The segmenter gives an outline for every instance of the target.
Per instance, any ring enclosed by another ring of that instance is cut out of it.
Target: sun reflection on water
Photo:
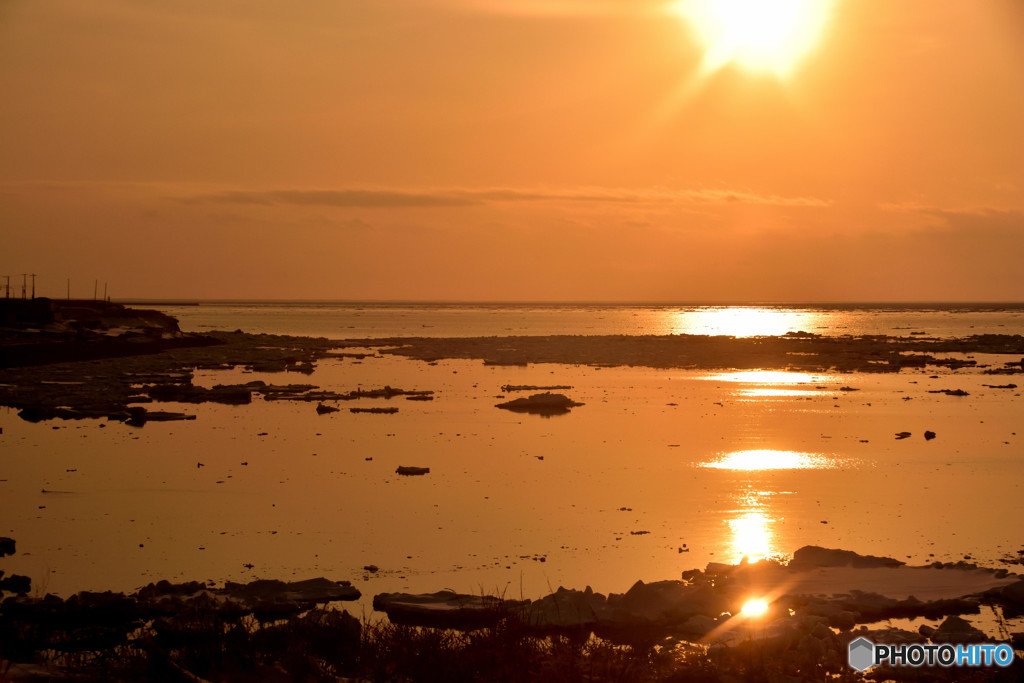
[[[790,385],[827,382],[836,380],[833,376],[799,372],[756,370],[715,373],[704,376],[704,379],[727,382],[767,385]]]
[[[723,454],[716,460],[702,464],[705,467],[726,470],[751,471],[810,469],[831,469],[837,466],[835,459],[817,453],[764,449],[737,451]]]
[[[737,393],[741,396],[749,398],[769,398],[819,396],[820,392],[808,390],[773,388],[754,388],[741,390]]]
[[[718,307],[678,313],[676,323],[673,327],[673,334],[684,334],[723,335],[739,337],[783,335],[788,332],[811,331],[818,328],[820,323],[819,315],[811,311],[755,307]]]
[[[746,556],[752,562],[768,556],[774,552],[772,543],[773,535],[769,524],[775,521],[761,511],[749,511],[736,518],[727,521],[732,537],[732,547],[736,562]]]

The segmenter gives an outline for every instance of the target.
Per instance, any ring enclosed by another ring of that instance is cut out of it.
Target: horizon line
[[[110,300],[114,303],[126,304],[139,303],[173,305],[232,304],[342,304],[371,305],[448,305],[452,306],[495,305],[520,306],[556,306],[577,305],[602,306],[842,306],[1024,306],[1023,300],[786,300],[544,300],[520,300],[401,299],[383,299],[272,298],[197,298],[175,297],[117,297]]]

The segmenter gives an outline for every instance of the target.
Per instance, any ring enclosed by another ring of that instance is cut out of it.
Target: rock
[[[546,392],[497,404],[495,407],[516,412],[523,412],[545,416],[564,414],[569,412],[571,408],[583,405],[570,399],[566,395]]]
[[[449,590],[427,594],[385,593],[374,595],[373,608],[378,611],[383,611],[394,624],[455,628],[476,628],[495,624],[514,610],[521,608],[527,603],[486,596],[459,594]]]
[[[716,627],[718,623],[714,618],[704,615],[694,615],[685,621],[680,628],[681,632],[688,635],[693,635],[701,637],[712,631]]]
[[[936,643],[944,643],[961,644],[985,642],[989,640],[984,633],[959,616],[954,615],[946,618],[943,622],[930,636],[931,640]]]
[[[541,391],[564,390],[570,390],[574,388],[572,386],[564,385],[539,386],[535,385],[509,385],[511,384],[501,386],[501,391],[504,393],[509,393],[519,391]]]
[[[851,631],[856,625],[857,614],[846,610],[840,610],[828,620],[829,625],[842,631]]]
[[[669,580],[649,583],[638,581],[623,595],[609,595],[608,602],[614,622],[622,624],[653,625],[681,624],[694,615],[716,616],[730,610],[729,596],[706,585],[695,585]]]
[[[166,596],[185,596],[194,595],[200,592],[207,590],[206,584],[196,581],[174,584],[166,580],[162,580],[156,583],[151,583],[141,589],[135,593],[135,597],[142,602],[146,602],[156,600]]]
[[[888,644],[899,644],[916,643],[920,642],[920,634],[903,629],[895,628],[886,628],[873,630],[863,627],[851,633],[844,634],[843,639],[848,638],[852,640],[859,637],[864,637],[873,643]]]
[[[912,435],[911,432],[901,431],[903,432],[896,433],[895,438],[898,440],[904,439],[909,437]]]
[[[937,436],[935,432],[931,431],[925,431],[924,434],[924,438],[927,440],[931,440],[935,438]]]
[[[394,414],[398,412],[398,408],[394,407],[374,407],[372,408],[350,408],[350,413],[388,414]]]
[[[196,416],[178,412],[164,411],[150,411],[141,407],[130,407],[128,410],[129,417],[125,421],[126,425],[141,427],[147,422],[152,421],[166,421],[195,420]]]
[[[252,402],[252,390],[246,385],[218,385],[209,389],[192,385],[174,384],[161,384],[151,387],[148,391],[148,395],[156,401],[195,403],[213,402],[230,405],[245,405]]]
[[[828,549],[816,546],[806,546],[797,550],[789,564],[789,568],[798,571],[803,571],[821,567],[835,567],[850,566],[856,568],[893,567],[904,566],[904,562],[890,558],[860,555],[852,551],[836,549]]]
[[[14,593],[20,595],[27,594],[31,589],[31,581],[30,577],[14,574],[10,576],[4,576],[4,572],[0,571],[0,593],[5,592]]]
[[[13,555],[16,551],[16,543],[14,539],[7,537],[0,537],[0,557],[8,555]]]
[[[257,580],[244,584],[227,582],[223,591],[219,591],[228,596],[250,602],[263,601],[277,601],[292,602],[302,606],[307,606],[341,600],[357,600],[361,595],[360,591],[353,587],[346,581],[339,582],[320,577],[301,581],[287,582],[276,580]]]
[[[398,466],[396,470],[397,474],[405,476],[421,476],[430,472],[430,467],[404,466]]]
[[[608,619],[610,612],[604,595],[596,593],[588,586],[584,591],[570,590],[561,587],[554,593],[532,603],[524,610],[522,618],[527,625],[542,629],[592,626]]]
[[[318,403],[316,408],[316,412],[321,415],[336,412],[338,412],[340,409],[336,407],[326,405],[322,403]]]

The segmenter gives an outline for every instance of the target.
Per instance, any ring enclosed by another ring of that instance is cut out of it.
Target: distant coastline
[[[878,310],[897,309],[920,310],[981,310],[1024,309],[1024,301],[851,301],[847,302],[827,301],[666,301],[530,300],[425,300],[403,299],[268,299],[262,298],[190,299],[137,297],[112,300],[121,305],[197,306],[210,305],[331,305],[474,307],[572,307],[576,306],[622,308],[638,307],[721,308],[799,308],[815,310]]]

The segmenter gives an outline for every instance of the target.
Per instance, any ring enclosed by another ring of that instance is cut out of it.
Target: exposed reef
[[[479,359],[490,365],[522,365],[530,363],[579,364],[601,366],[640,366],[662,368],[735,369],[785,369],[822,372],[897,372],[904,368],[933,366],[951,368],[976,367],[976,360],[940,357],[934,354],[966,353],[1011,354],[1019,357],[1024,351],[1024,335],[978,335],[960,339],[930,339],[876,335],[827,337],[807,334],[759,337],[677,335],[663,336],[574,336],[570,335],[462,338],[406,338],[362,340],[362,345],[381,347],[382,352],[433,362],[443,359]],[[1021,363],[1014,361],[998,371],[1020,372]]]
[[[774,632],[798,631],[809,624],[849,631],[856,626],[897,618],[927,617],[937,619],[949,616],[980,613],[982,605],[998,605],[1011,617],[1024,610],[1024,579],[1003,569],[986,569],[965,562],[912,567],[892,558],[859,555],[851,551],[808,546],[797,550],[788,565],[769,560],[733,565],[710,563],[705,570],[683,571],[681,580],[637,582],[626,593],[603,595],[587,587],[584,591],[561,588],[539,600],[507,600],[445,591],[429,594],[384,593],[374,596],[374,608],[385,612],[393,622],[411,625],[473,629],[513,617],[527,627],[543,631],[583,627],[616,642],[677,637],[699,640],[720,640],[744,625],[743,604],[752,598],[763,597],[770,602],[770,613],[761,623]]]

